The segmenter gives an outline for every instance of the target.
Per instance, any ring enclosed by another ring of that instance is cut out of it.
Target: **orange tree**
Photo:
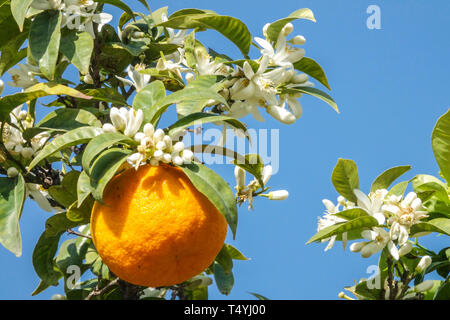
[[[289,195],[285,190],[269,191],[268,182],[273,170],[256,154],[243,154],[225,148],[223,143],[215,146],[184,144],[183,136],[198,124],[216,125],[224,129],[223,139],[228,129],[245,140],[250,140],[247,125],[238,119],[250,114],[258,120],[264,120],[262,112],[285,124],[292,124],[302,115],[302,108],[298,100],[304,94],[320,98],[338,111],[336,104],[328,94],[315,88],[310,78],[330,88],[323,70],[313,59],[305,57],[305,37],[293,34],[293,20],[303,19],[316,21],[310,9],[299,9],[287,17],[265,25],[261,36],[253,38],[245,24],[240,20],[208,10],[185,9],[169,14],[167,7],[151,11],[145,0],[139,0],[148,9],[147,13],[133,12],[125,2],[116,0],[4,0],[0,4],[0,73],[8,72],[13,80],[6,84],[21,91],[0,98],[0,243],[16,255],[21,256],[21,240],[19,222],[25,200],[29,198],[37,202],[42,209],[55,214],[48,219],[33,252],[33,265],[41,281],[33,296],[64,280],[65,299],[163,299],[168,297],[184,299],[207,299],[212,277],[221,293],[228,294],[233,286],[233,259],[246,260],[245,256],[224,240],[227,228],[235,235],[238,219],[237,206],[258,196],[281,201]],[[209,153],[226,155],[231,158],[236,178],[235,193],[224,179],[194,156]],[[242,57],[231,58],[203,45],[197,38],[197,34],[210,29],[217,31],[240,50]],[[117,26],[110,25],[113,16],[103,11],[105,3],[123,10]],[[176,118],[166,127],[160,126],[160,119],[171,109],[176,109]],[[38,121],[39,103],[54,108]],[[248,55],[252,45],[260,54],[254,60]],[[77,70],[78,77],[68,79],[68,70]],[[61,236],[66,233],[74,236],[60,244]],[[255,177],[246,185],[245,172]],[[78,284],[81,275],[88,279]]]

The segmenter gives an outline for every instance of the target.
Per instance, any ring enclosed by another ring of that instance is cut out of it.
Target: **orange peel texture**
[[[94,244],[100,256],[114,274],[125,281],[138,285],[152,287],[169,286],[180,283],[204,271],[214,260],[224,243],[227,231],[227,223],[224,217],[208,199],[196,189],[181,169],[167,165],[154,166],[144,165],[137,170],[131,168],[113,178],[104,190],[103,204],[96,202],[93,207],[90,226]]]

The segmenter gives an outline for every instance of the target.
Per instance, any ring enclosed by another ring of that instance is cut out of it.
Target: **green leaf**
[[[214,276],[217,287],[222,294],[227,295],[230,293],[234,285],[234,277],[232,272],[226,273],[224,269],[219,263],[215,262],[214,261],[213,267],[214,265]]]
[[[62,277],[62,273],[57,269],[53,259],[57,251],[59,240],[62,234],[68,229],[73,228],[80,224],[69,220],[68,220],[65,213],[58,213],[46,220],[45,229],[34,249],[32,259],[34,268],[38,276],[46,283],[50,285],[57,285],[58,280]]]
[[[123,2],[119,0],[93,0],[98,3],[108,4],[112,5],[121,9],[134,18],[135,15],[132,10],[128,5]]]
[[[357,229],[365,228],[369,228],[375,226],[379,224],[377,220],[371,216],[362,216],[347,222],[336,224],[321,230],[308,241],[307,244],[329,238],[334,235],[339,235],[345,232],[348,232]]]
[[[233,263],[231,255],[229,253],[228,249],[225,244],[218,254],[215,260],[215,261],[221,265],[225,273],[227,274],[231,272],[233,267]]]
[[[56,257],[55,262],[56,265],[66,276],[68,267],[72,266],[72,265],[81,267],[86,254],[88,248],[90,244],[90,240],[83,237],[79,237],[75,239],[71,239],[67,240],[60,245],[59,251]]]
[[[249,294],[253,295],[255,297],[259,300],[270,300],[270,299],[264,296],[257,293],[249,292]]]
[[[326,93],[318,89],[309,87],[294,87],[292,88],[286,89],[282,89],[282,93],[302,93],[310,95],[315,97],[325,102],[331,106],[337,113],[340,113],[337,104],[333,99],[333,98]]]
[[[126,101],[121,94],[116,91],[115,89],[111,88],[99,88],[95,89],[91,89],[83,90],[82,92],[86,95],[91,97],[92,99],[105,102],[112,103],[116,105],[122,106],[126,106],[128,105]]]
[[[90,179],[86,172],[84,171],[83,170],[79,176],[77,183],[77,203],[78,207],[82,205],[85,199],[91,194],[92,190],[90,184]]]
[[[23,28],[24,22],[28,9],[33,1],[34,0],[11,0],[11,11],[13,16],[16,21],[18,26],[19,26],[20,31],[23,31]]]
[[[233,260],[249,260],[248,258],[243,255],[240,251],[231,245],[230,244],[226,244],[223,246],[225,246],[228,252],[228,253]]]
[[[182,14],[172,15],[169,20],[160,24],[161,26],[178,29],[193,29],[197,28],[206,29],[212,29],[217,31],[223,35],[235,44],[246,57],[248,55],[252,39],[251,35],[247,27],[243,22],[236,18],[228,16],[221,16],[216,14],[195,12],[192,11],[188,13],[186,11]]]
[[[26,91],[6,96],[0,98],[0,121],[9,121],[10,117],[9,115],[12,110],[18,106],[25,103],[36,99],[42,97],[52,95],[66,95],[71,96],[76,98],[87,99],[91,99],[92,97],[86,95],[74,89],[60,84],[50,83],[39,83],[27,89]]]
[[[77,199],[77,183],[80,173],[81,172],[75,171],[71,171],[65,175],[62,181],[61,185],[51,186],[48,190],[50,196],[54,199],[60,204],[66,208],[69,208]]]
[[[91,127],[80,127],[55,138],[42,149],[29,165],[29,171],[40,162],[49,156],[56,152],[69,147],[85,143],[97,136],[103,133],[103,131],[101,128]]]
[[[31,26],[29,40],[29,47],[34,60],[38,63],[40,71],[50,80],[53,80],[56,68],[56,64],[58,57],[61,34],[61,24],[62,16],[60,11],[45,11],[35,16]]]
[[[442,282],[442,283],[438,288],[433,298],[433,300],[450,300],[450,282],[447,280],[446,282]]]
[[[393,186],[389,191],[388,195],[403,196],[406,190],[409,183],[409,181],[403,181]]]
[[[167,109],[171,104],[177,104],[181,102],[200,101],[206,101],[211,99],[223,104],[228,105],[224,97],[219,94],[215,91],[211,89],[191,87],[187,87],[182,90],[173,93],[164,98],[150,108],[146,113],[146,118],[151,119],[151,123],[155,125],[158,123],[161,116]]]
[[[133,104],[133,108],[137,109],[141,109],[143,111],[144,117],[143,123],[148,123],[153,119],[154,113],[153,108],[159,101],[163,100],[166,96],[166,90],[164,85],[162,81],[157,80],[152,82],[144,88],[137,93],[134,99]]]
[[[85,74],[89,73],[89,69],[91,57],[94,46],[94,41],[92,37],[89,33],[85,32],[80,32],[70,31],[68,34],[62,37],[60,47],[61,52],[77,67],[81,74]]]
[[[198,19],[203,25],[208,28],[213,29],[219,32],[234,43],[238,47],[242,53],[246,56],[248,55],[252,39],[251,35],[246,25],[240,20],[236,18],[228,16],[222,16],[211,15]]]
[[[287,17],[276,21],[270,24],[267,30],[267,35],[269,39],[275,42],[276,42],[280,33],[285,25],[295,20],[300,19],[306,19],[311,21],[316,22],[313,12],[309,9],[308,8],[305,8],[297,10],[296,11],[292,13]]]
[[[22,244],[19,223],[20,216],[21,216],[25,199],[25,183],[22,175],[18,175],[15,179],[7,178],[0,178],[0,243],[18,257],[20,257],[22,253]]]
[[[95,199],[101,202],[103,197],[103,192],[107,184],[114,176],[120,167],[126,160],[128,156],[132,153],[132,150],[125,150],[118,148],[113,148],[106,150],[99,155],[92,165],[91,172],[91,183],[92,193]]]
[[[415,192],[419,194],[420,193],[431,192],[433,196],[445,202],[449,202],[449,197],[447,191],[447,187],[442,181],[435,177],[430,175],[426,175],[422,174],[423,175],[418,175],[412,179],[412,185]]]
[[[87,175],[89,175],[91,171],[91,165],[95,158],[102,152],[106,149],[114,145],[119,144],[136,145],[135,140],[120,133],[117,132],[113,133],[105,133],[98,136],[92,139],[87,145],[83,153],[82,162],[83,168]]]
[[[377,177],[373,183],[372,182],[371,192],[375,192],[377,190],[382,189],[386,189],[398,178],[405,173],[411,169],[411,166],[399,166],[387,170]]]
[[[434,155],[441,171],[443,177],[447,180],[448,185],[450,182],[450,110],[438,120],[432,134],[432,144]]]
[[[264,163],[260,155],[256,154],[248,154],[244,156],[244,161],[241,160],[241,158],[235,159],[233,162],[235,165],[240,167],[254,176],[258,182],[261,188],[264,188],[264,184],[262,180],[262,172],[264,168]]]
[[[314,60],[310,58],[307,57],[303,57],[302,59],[294,64],[294,68],[314,78],[330,90],[331,90],[325,73],[321,66]]]
[[[432,199],[424,203],[424,205],[427,209],[427,211],[431,214],[436,213],[448,217],[446,218],[450,218],[450,204],[440,200],[436,200]]]
[[[53,111],[46,115],[36,126],[38,127],[65,130],[69,131],[81,127],[86,126],[90,126],[101,127],[101,123],[92,113],[82,109],[77,109],[62,108]]]
[[[333,214],[334,215],[341,218],[348,220],[353,220],[360,217],[369,215],[364,209],[358,208],[354,208],[352,209],[344,210],[340,212]]]
[[[381,289],[373,288],[374,289],[369,289],[367,281],[363,281],[363,282],[358,283],[355,288],[355,293],[364,297],[368,298],[372,300],[380,300],[381,294],[382,293]]]
[[[245,124],[238,120],[232,117],[227,116],[223,116],[209,113],[203,113],[201,112],[197,113],[190,114],[180,119],[168,128],[168,135],[173,136],[179,131],[194,125],[199,125],[205,123],[224,121],[232,127],[236,129],[242,130],[245,134],[247,138],[249,137],[247,133],[247,129]]]
[[[331,179],[334,186],[337,191],[344,197],[352,202],[357,203],[357,198],[352,190],[359,189],[359,185],[358,170],[356,165],[354,161],[345,159],[339,159],[338,162],[333,171]]]
[[[423,232],[435,232],[443,234],[450,236],[450,219],[446,218],[437,218],[426,222],[422,222],[414,225],[411,227],[411,231],[410,232],[412,238],[415,234]]]
[[[237,214],[237,209],[235,197],[230,187],[225,180],[212,170],[200,164],[193,164],[188,164],[181,167],[193,184],[195,188],[207,197],[224,216],[233,233],[233,237],[235,237],[238,217]]]

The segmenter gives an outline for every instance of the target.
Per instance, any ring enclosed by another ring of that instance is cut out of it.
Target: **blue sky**
[[[359,167],[361,188],[368,193],[372,181],[379,173],[393,166],[409,164],[414,167],[405,177],[410,178],[420,173],[437,175],[438,169],[432,153],[430,138],[435,121],[449,109],[450,42],[446,41],[450,8],[449,1],[379,1],[268,1],[149,1],[153,10],[168,4],[170,12],[187,7],[211,9],[221,14],[234,16],[244,21],[254,36],[260,36],[264,24],[286,16],[298,8],[308,7],[314,11],[318,23],[299,21],[294,23],[294,33],[304,35],[307,40],[305,47],[307,55],[319,62],[326,71],[332,90],[331,94],[338,103],[341,111],[339,115],[323,102],[309,97],[302,97],[303,117],[293,125],[280,127],[278,122],[267,120],[263,125],[247,118],[251,128],[280,128],[280,168],[269,184],[275,189],[288,189],[290,198],[280,203],[257,198],[254,211],[247,211],[246,206],[241,206],[236,240],[228,240],[252,260],[234,263],[235,286],[229,296],[224,296],[211,286],[210,299],[252,299],[248,292],[256,292],[273,299],[335,299],[344,286],[352,285],[354,280],[368,276],[366,268],[377,263],[377,258],[362,259],[359,254],[344,251],[339,243],[330,251],[323,253],[324,245],[304,245],[315,232],[317,220],[324,210],[321,200],[326,197],[334,201],[337,197],[330,180],[332,170],[339,157],[355,160]],[[27,201],[21,222],[24,250],[20,259],[0,247],[0,299],[29,299],[39,281],[33,269],[31,260],[33,248],[43,229],[45,221],[49,216],[32,203]],[[241,57],[232,44],[212,30],[200,37],[202,41],[216,50],[237,58]],[[367,7],[374,4],[381,8],[381,30],[370,30],[366,28]],[[446,238],[431,235],[422,243],[434,250],[449,244]],[[219,172],[234,186],[233,166],[216,166]],[[62,288],[52,288],[34,298],[46,299],[55,293],[62,293]],[[135,10],[144,10],[138,1],[127,1]],[[118,21],[118,11],[110,10]]]

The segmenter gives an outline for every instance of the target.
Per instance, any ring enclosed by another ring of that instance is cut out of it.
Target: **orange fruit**
[[[96,202],[93,207],[90,226],[94,244],[100,256],[113,273],[122,279],[133,284],[151,287],[169,286],[180,283],[204,271],[214,260],[224,243],[227,231],[227,223],[224,217],[208,199],[196,189],[181,169],[167,165],[154,166],[144,165],[137,170],[131,168],[113,178],[104,190],[103,204]]]

